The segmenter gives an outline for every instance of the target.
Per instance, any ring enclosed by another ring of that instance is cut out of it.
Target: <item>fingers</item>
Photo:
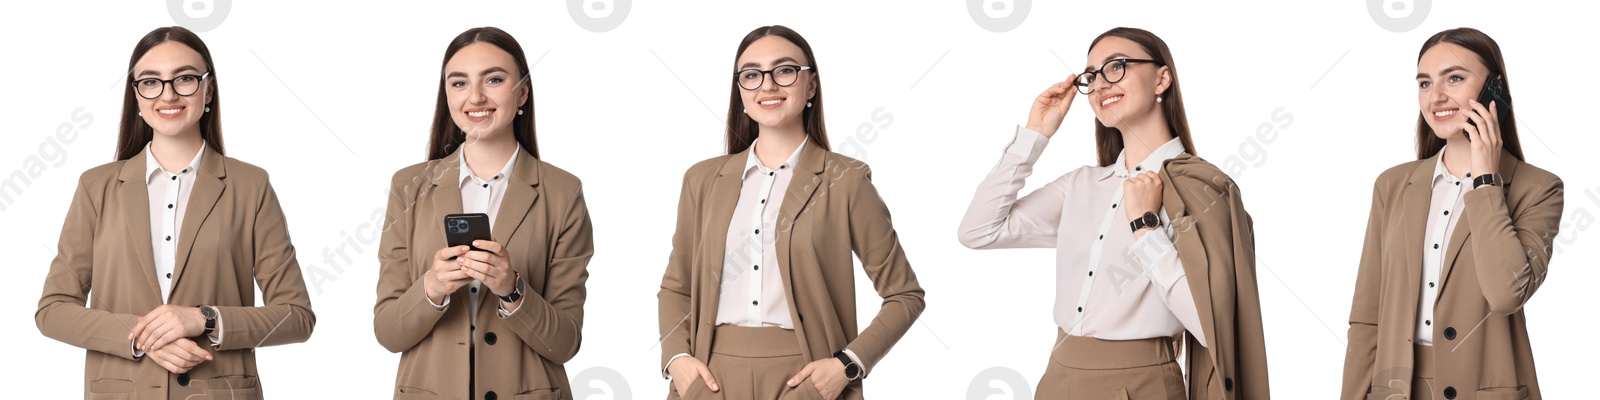
[[[448,261],[453,258],[458,257],[470,250],[469,246],[455,246],[453,247],[449,247],[442,249],[436,253],[436,259],[440,261]]]
[[[807,365],[787,382],[788,386],[793,387],[797,386],[799,383],[809,379],[814,369],[813,363],[808,363]]]
[[[716,381],[715,377],[711,373],[708,367],[703,365],[697,365],[696,370],[702,380],[708,389],[714,392],[720,391],[720,388]]]
[[[174,341],[174,345],[186,355],[184,357],[196,365],[201,362],[208,361],[213,359],[212,355],[198,344],[189,340]]]
[[[494,255],[503,255],[504,246],[494,241],[487,240],[475,240],[472,245]]]
[[[154,338],[149,348],[156,349],[160,349],[178,339],[182,338],[181,329],[169,329],[160,336]]]

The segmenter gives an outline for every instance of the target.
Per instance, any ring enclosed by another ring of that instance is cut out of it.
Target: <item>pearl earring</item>
[[[208,106],[203,110],[206,112],[210,112],[211,110],[209,106]]]
[[[806,107],[812,107],[812,103],[808,101],[806,104]]]
[[[520,109],[516,111],[518,115],[523,115],[524,113],[524,111]]]
[[[1162,103],[1163,101],[1162,97],[1158,96],[1156,99],[1156,100],[1158,103]]]

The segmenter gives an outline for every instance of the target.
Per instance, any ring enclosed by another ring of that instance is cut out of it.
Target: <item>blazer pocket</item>
[[[562,399],[562,390],[559,388],[545,388],[543,389],[534,389],[518,394],[513,397],[514,400],[557,400]]]
[[[91,395],[100,394],[104,394],[108,395],[115,394],[132,394],[136,388],[136,384],[129,380],[124,379],[106,378],[101,378],[93,381],[89,384],[88,391],[92,398],[99,398]],[[108,398],[122,398],[120,397],[105,397]]]
[[[1476,391],[1476,399],[1483,400],[1524,400],[1529,398],[1528,390],[1526,386],[1520,386],[1515,388],[1489,388]]]
[[[685,400],[712,399],[717,399],[716,393],[710,392],[702,378],[697,376],[690,384],[685,393],[680,394],[680,399]]]
[[[264,397],[258,377],[252,376],[236,375],[214,377],[207,380],[206,396],[211,399],[250,400],[258,400]]]
[[[436,393],[426,390],[418,388],[403,386],[397,386],[395,398],[397,400],[430,400],[441,399]]]

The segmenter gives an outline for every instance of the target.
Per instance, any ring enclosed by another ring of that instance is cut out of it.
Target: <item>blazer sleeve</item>
[[[503,319],[514,333],[530,348],[545,359],[562,365],[577,354],[582,340],[583,306],[586,300],[587,266],[594,253],[592,227],[580,185],[573,193],[573,198],[551,205],[560,208],[547,223],[558,224],[551,245],[544,286],[524,297],[517,310]]]
[[[380,270],[377,285],[377,302],[374,309],[374,324],[375,334],[380,344],[389,351],[399,353],[410,349],[431,333],[435,324],[441,319],[445,312],[430,305],[424,286],[425,274],[412,275],[411,247],[414,230],[414,209],[421,185],[426,183],[426,174],[409,174],[403,169],[392,180],[379,252]]]
[[[857,356],[863,364],[863,371],[870,371],[911,327],[925,307],[924,294],[893,228],[889,211],[870,180],[869,173],[858,180],[850,198],[849,213],[849,232],[852,249],[859,258],[867,276],[882,299],[881,308],[871,322],[846,348]]]
[[[218,346],[218,350],[234,350],[304,342],[312,335],[315,318],[279,201],[269,182],[264,184],[262,198],[257,208],[251,236],[255,255],[254,266],[255,280],[264,298],[262,307],[238,306],[218,306],[222,342]]]
[[[1513,216],[1506,203],[1506,189],[1495,186],[1487,186],[1472,190],[1465,195],[1466,222],[1471,230],[1469,249],[1473,257],[1483,294],[1492,312],[1502,315],[1509,315],[1520,310],[1542,283],[1548,272],[1548,267],[1563,210],[1564,190],[1562,181],[1554,180],[1535,189],[1529,197],[1531,204]]]
[[[61,231],[57,253],[47,274],[35,318],[38,329],[45,336],[74,346],[134,360],[132,343],[127,337],[140,315],[114,313],[85,307],[91,287],[93,268],[93,246],[101,204],[96,204],[97,198],[81,178]]]
[[[1376,359],[1378,328],[1383,268],[1381,262],[1384,243],[1383,224],[1387,215],[1388,197],[1383,193],[1385,189],[1382,178],[1374,185],[1369,217],[1363,249],[1359,259],[1358,272],[1349,320],[1341,400],[1363,400],[1370,391]]]
[[[699,233],[697,228],[700,221],[699,187],[693,183],[695,171],[692,167],[685,175],[678,204],[676,229],[672,239],[672,248],[658,294],[658,320],[662,357],[660,363],[662,370],[677,354],[693,354],[690,344],[690,333],[689,324],[694,324],[690,317],[693,306],[690,296],[693,284],[693,255]]]

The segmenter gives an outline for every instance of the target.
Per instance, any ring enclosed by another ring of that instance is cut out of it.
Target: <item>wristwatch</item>
[[[516,281],[515,283],[513,292],[506,296],[499,296],[502,302],[509,303],[513,303],[519,301],[523,295],[523,282],[520,277],[520,273],[514,272]]]
[[[1130,222],[1130,226],[1133,232],[1136,232],[1144,228],[1151,228],[1153,229],[1159,227],[1161,222],[1158,216],[1153,212],[1147,212],[1142,216]]]
[[[1493,173],[1491,174],[1481,175],[1475,178],[1473,182],[1473,188],[1475,189],[1484,185],[1490,185],[1499,187],[1503,187],[1503,183],[1501,175],[1497,173]]]
[[[214,307],[207,305],[198,306],[198,307],[205,321],[204,324],[204,330],[201,336],[204,337],[209,337],[215,330],[218,314]]]
[[[861,378],[861,373],[860,366],[854,362],[852,358],[843,351],[834,352],[834,357],[844,364],[846,378],[850,381],[855,381]]]

